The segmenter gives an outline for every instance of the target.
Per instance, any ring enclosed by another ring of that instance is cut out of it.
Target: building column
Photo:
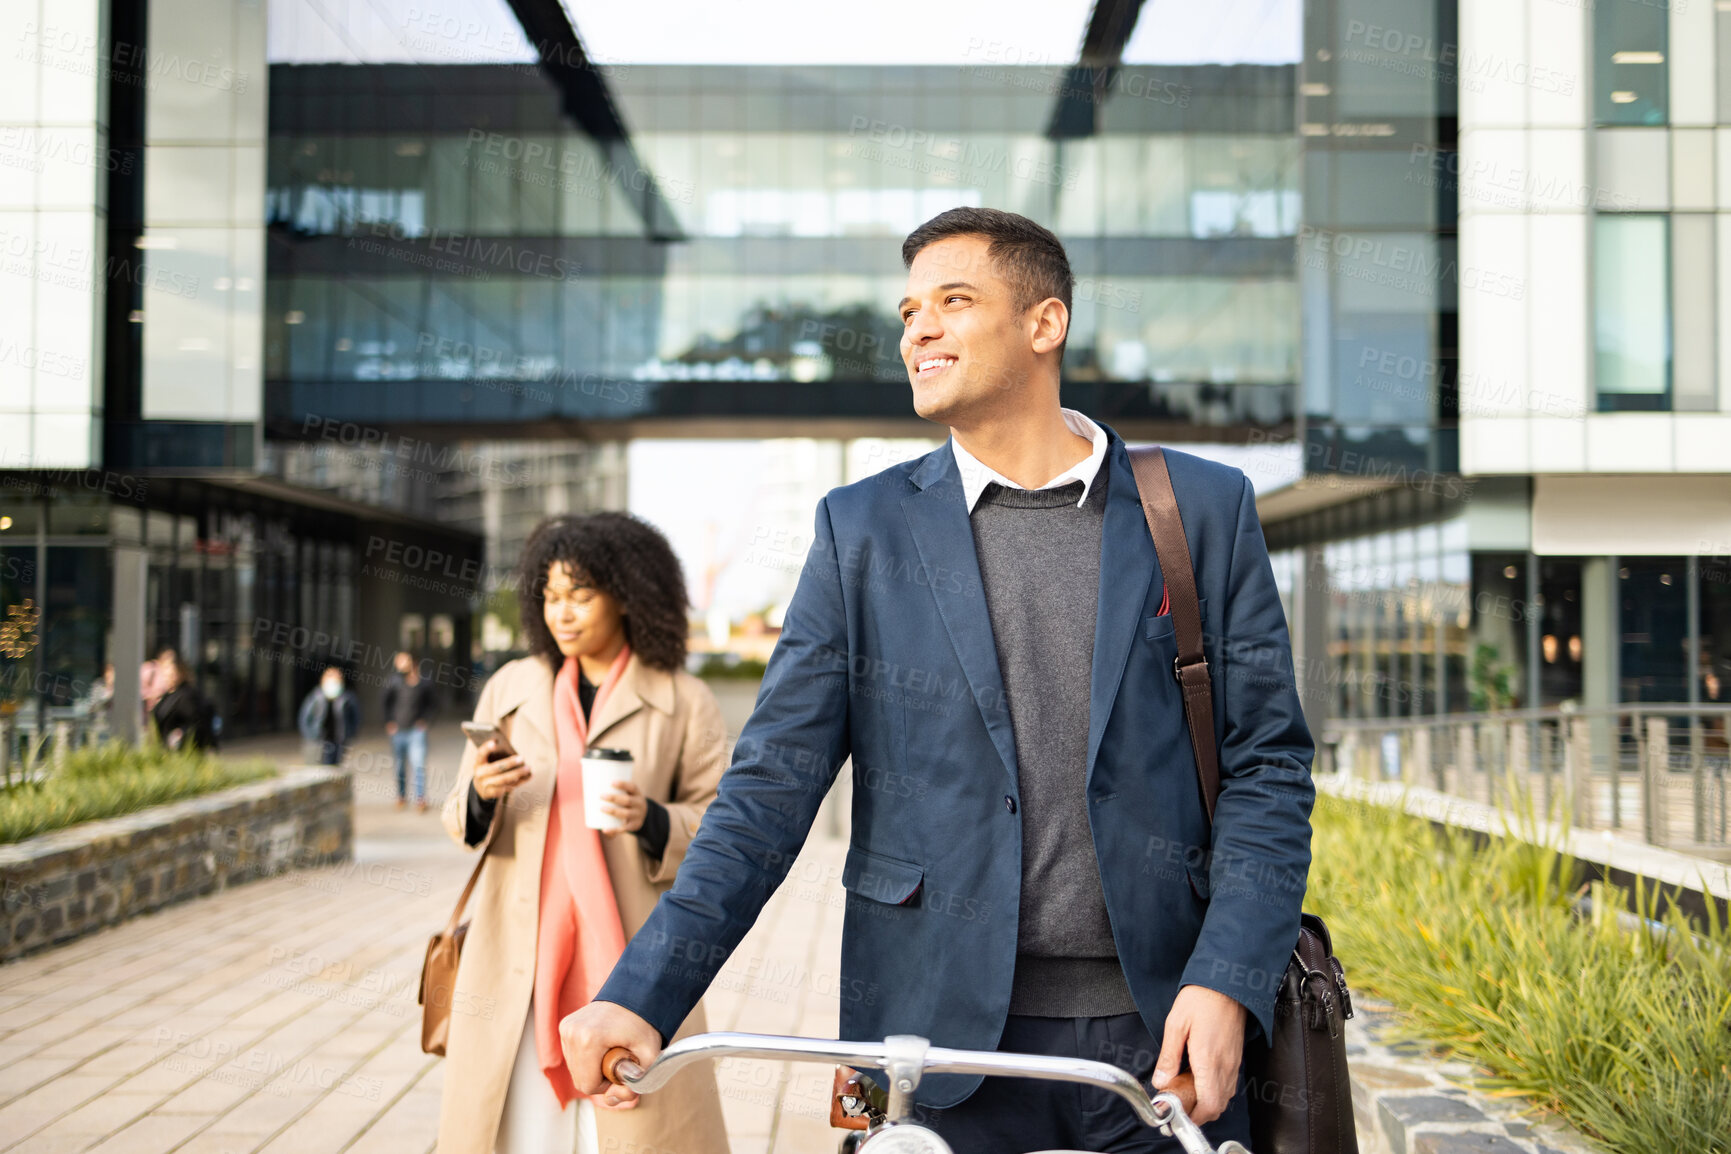
[[[1330,716],[1332,668],[1328,653],[1328,614],[1331,597],[1330,576],[1326,561],[1325,546],[1313,542],[1302,549],[1302,571],[1295,589],[1294,635],[1292,639],[1297,686],[1304,715],[1313,735],[1319,734]]]
[[[1616,706],[1620,695],[1619,557],[1615,555],[1584,558],[1581,579],[1582,621],[1583,707],[1589,710]],[[1589,760],[1581,768],[1583,789],[1590,789],[1591,775],[1601,769],[1613,770],[1617,763],[1612,741],[1617,730],[1613,715],[1601,714],[1587,718]],[[1617,781],[1611,780],[1611,803],[1612,825],[1619,824]]]
[[[1582,619],[1583,706],[1590,709],[1617,705],[1619,696],[1619,645],[1618,556],[1602,556],[1583,559],[1581,579]]]
[[[1523,609],[1525,629],[1526,661],[1524,695],[1526,709],[1536,709],[1542,706],[1542,623],[1540,558],[1529,549],[1522,564],[1525,569],[1525,603]]]
[[[115,738],[131,743],[140,738],[142,709],[140,670],[145,657],[147,620],[146,599],[149,554],[146,548],[116,545],[113,549],[112,580],[112,630],[108,657],[114,667],[113,694],[110,705],[110,732]]]

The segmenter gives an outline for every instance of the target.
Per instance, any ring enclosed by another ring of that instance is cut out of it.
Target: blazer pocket
[[[1143,617],[1143,632],[1145,641],[1173,635],[1175,631],[1174,616],[1170,613]],[[1199,598],[1198,603],[1199,614],[1204,622],[1205,641],[1206,639],[1206,598]]]
[[[841,878],[844,889],[861,897],[891,905],[905,905],[917,894],[923,879],[923,867],[918,865],[872,852],[857,846],[850,846],[845,860]]]

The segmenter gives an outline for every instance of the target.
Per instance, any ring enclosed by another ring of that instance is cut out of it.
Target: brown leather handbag
[[[422,1008],[421,1047],[425,1053],[441,1056],[445,1054],[460,956],[469,923],[460,919],[485,863],[488,850],[501,821],[505,805],[501,803],[495,806],[492,822],[480,847],[476,865],[462,891],[445,927],[430,938],[424,960],[417,999]]]
[[[1358,1154],[1343,1023],[1353,1012],[1343,969],[1332,953],[1331,937],[1320,916],[1302,913],[1299,937],[1277,990],[1272,1039],[1248,1043],[1244,1054],[1252,1147],[1256,1154]],[[1191,557],[1163,452],[1156,446],[1128,450],[1141,501],[1166,583],[1177,649],[1174,673],[1180,684],[1205,810],[1211,824],[1221,787],[1213,718],[1211,678],[1204,652],[1202,624]]]

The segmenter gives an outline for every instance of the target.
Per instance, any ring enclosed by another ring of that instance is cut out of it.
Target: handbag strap
[[[1215,803],[1221,789],[1217,748],[1214,736],[1212,681],[1204,650],[1201,616],[1191,556],[1163,450],[1155,445],[1128,448],[1133,475],[1169,597],[1177,650],[1173,674],[1179,683],[1207,819],[1212,823]]]
[[[487,852],[502,821],[502,815],[509,798],[508,794],[496,801],[487,833],[480,846],[477,861],[453,909],[445,929],[446,936],[452,936],[458,927],[463,911],[476,885],[486,861]],[[510,734],[506,731],[507,740]],[[505,728],[502,721],[500,727]]]

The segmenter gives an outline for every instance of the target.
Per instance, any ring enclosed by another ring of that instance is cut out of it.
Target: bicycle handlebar
[[[673,1043],[645,1070],[625,1048],[615,1047],[602,1056],[602,1073],[608,1081],[642,1092],[651,1092],[664,1085],[679,1069],[694,1062],[729,1057],[800,1060],[882,1069],[890,1075],[892,1102],[911,1093],[922,1072],[1021,1077],[1092,1085],[1119,1095],[1149,1126],[1196,1129],[1187,1112],[1195,1107],[1194,1077],[1188,1072],[1181,1073],[1169,1089],[1151,1095],[1133,1076],[1116,1066],[1086,1059],[962,1050],[928,1046],[924,1039],[908,1035],[893,1036],[882,1042],[853,1042],[728,1032],[692,1035]],[[912,1062],[911,1071],[899,1069]]]

